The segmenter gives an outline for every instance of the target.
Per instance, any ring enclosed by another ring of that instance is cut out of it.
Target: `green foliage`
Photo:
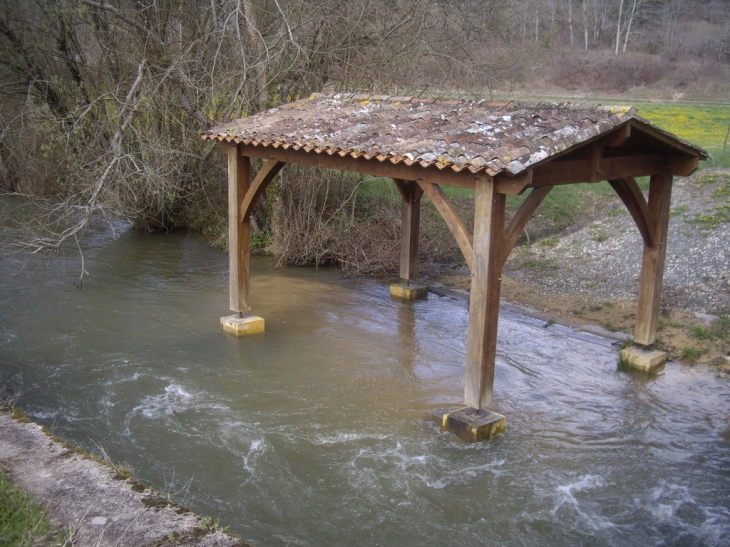
[[[559,243],[559,239],[556,237],[547,237],[541,239],[537,241],[537,244],[542,247],[554,247]]]
[[[713,334],[710,328],[700,325],[691,325],[688,329],[689,335],[690,337],[701,340],[706,340],[712,338]]]
[[[709,151],[712,157],[707,160],[701,164],[701,168],[711,168],[715,167],[730,168],[730,144],[725,150],[714,148],[710,149]]]
[[[620,344],[619,349],[625,349],[636,346],[635,345],[635,341],[633,339],[629,338]]]
[[[53,526],[49,523],[45,511],[27,494],[20,490],[7,479],[4,473],[0,470],[0,543],[20,547],[28,547],[41,545],[50,546],[62,546],[68,544],[68,534],[64,531]]]
[[[251,232],[250,237],[250,247],[252,252],[259,253],[264,253],[271,244],[273,240],[273,231],[268,227],[261,229],[259,233]]]
[[[694,363],[700,358],[704,351],[693,347],[687,347],[683,349],[680,358],[690,363]]]

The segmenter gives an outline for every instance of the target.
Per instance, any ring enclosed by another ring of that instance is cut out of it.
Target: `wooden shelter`
[[[555,185],[608,181],[629,210],[643,238],[644,248],[635,337],[637,344],[652,345],[656,338],[673,176],[689,176],[708,153],[638,117],[634,108],[591,105],[497,102],[342,94],[321,94],[209,129],[202,137],[222,143],[228,155],[230,244],[230,308],[240,313],[250,310],[249,267],[249,219],[254,205],[286,162],[392,178],[402,196],[402,244],[400,275],[405,281],[415,279],[417,268],[420,199],[425,192],[446,221],[472,272],[464,403],[477,411],[490,406],[492,398],[502,266],[530,217]],[[442,190],[443,185],[475,190],[474,234],[470,232]],[[514,195],[530,192],[505,230],[505,195]],[[249,157],[264,159],[264,165],[251,181]],[[634,177],[651,176],[647,200]]]

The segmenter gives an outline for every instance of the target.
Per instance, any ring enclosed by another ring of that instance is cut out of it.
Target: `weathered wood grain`
[[[242,202],[249,188],[250,172],[250,162],[248,157],[241,156],[239,147],[228,145],[226,149],[228,160],[229,240],[229,281],[230,309],[236,312],[245,312],[250,310],[250,223],[247,216],[242,219],[240,215]]]
[[[470,302],[465,385],[465,404],[476,409],[482,409],[491,405],[493,389],[496,351],[504,235],[505,203],[505,195],[497,192],[493,178],[484,177],[477,182],[475,200],[475,216],[474,249]]]
[[[659,176],[651,177],[650,186],[648,208],[650,214],[654,221],[654,227],[652,239],[653,245],[644,244],[638,303],[637,308],[637,320],[635,332],[635,341],[640,344],[645,345],[653,344],[656,340],[659,312],[660,299],[665,261],[670,207],[673,178],[669,175]]]
[[[400,179],[393,179],[402,196],[400,275],[401,279],[410,280],[416,278],[418,269],[418,249],[420,222],[420,200],[424,192],[415,181],[407,181]]]

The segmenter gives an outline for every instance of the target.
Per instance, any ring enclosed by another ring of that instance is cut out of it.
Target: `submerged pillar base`
[[[265,331],[265,322],[264,318],[256,316],[244,314],[241,318],[238,314],[234,315],[221,317],[220,322],[224,331],[231,333],[237,336],[243,336],[264,333]]]
[[[428,293],[428,287],[424,285],[402,283],[398,284],[394,284],[390,285],[390,295],[407,300],[412,300],[426,297]]]
[[[653,372],[660,368],[666,363],[667,357],[667,353],[656,350],[648,350],[635,346],[620,350],[620,365],[647,372]]]
[[[506,417],[500,414],[487,410],[482,410],[478,412],[474,409],[470,407],[464,407],[455,411],[443,415],[442,431],[448,431],[454,434],[466,442],[475,442],[495,436],[504,432],[506,428]]]

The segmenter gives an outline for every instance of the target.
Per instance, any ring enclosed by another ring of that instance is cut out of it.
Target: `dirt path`
[[[250,545],[221,531],[208,519],[199,517],[186,508],[177,505],[140,483],[85,455],[78,453],[74,448],[47,434],[40,426],[13,415],[9,410],[0,410],[0,464],[10,480],[33,496],[40,505],[46,509],[53,525],[73,531],[73,546],[161,547],[174,546],[245,547]]]

